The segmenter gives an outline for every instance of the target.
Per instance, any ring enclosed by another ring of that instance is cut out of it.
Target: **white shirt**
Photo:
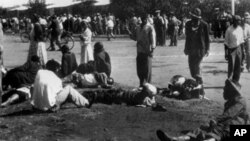
[[[232,26],[231,26],[226,30],[225,37],[225,42],[224,42],[228,47],[229,48],[235,48],[239,46],[240,44],[244,43],[244,33],[242,27],[238,26],[239,27],[235,28]]]
[[[250,25],[246,23],[244,25],[244,30],[243,28],[244,32],[244,39],[248,41],[249,43],[250,41]]]
[[[52,71],[46,70],[39,70],[36,76],[34,84],[34,88],[32,93],[31,104],[38,109],[46,111],[47,110],[54,106],[56,103],[56,98],[57,94],[63,89],[61,78],[60,80]]]
[[[109,28],[113,28],[114,27],[114,23],[111,19],[107,21],[107,27]]]
[[[92,39],[92,33],[90,29],[89,28],[85,28],[87,29],[80,35],[83,37],[83,40],[80,41],[81,45],[81,46],[91,44],[91,39],[92,41],[91,37]]]
[[[87,87],[90,86],[94,86],[98,85],[98,82],[97,82],[93,73],[89,73],[91,74],[82,74],[80,75],[81,79],[81,81],[82,85]]]

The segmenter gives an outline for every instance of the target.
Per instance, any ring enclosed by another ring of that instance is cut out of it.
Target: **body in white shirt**
[[[225,42],[224,42],[226,46],[227,44],[228,48],[235,48],[239,46],[243,43],[244,43],[244,34],[243,30],[241,26],[237,26],[235,29],[233,26],[231,26],[226,30],[225,37]]]

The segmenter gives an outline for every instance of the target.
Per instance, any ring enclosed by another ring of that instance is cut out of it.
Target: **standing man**
[[[154,27],[148,23],[147,16],[145,15],[141,17],[142,21],[142,25],[138,26],[136,30],[136,34],[134,35],[129,31],[130,34],[132,39],[136,41],[137,41],[137,56],[136,60],[137,66],[137,74],[139,78],[140,83],[140,87],[142,87],[144,83],[149,83],[151,82],[152,66],[152,62],[153,52],[156,47],[156,36]]]
[[[170,38],[170,45],[168,46],[177,46],[178,39],[177,41],[178,34],[179,26],[181,23],[176,17],[172,11],[170,14],[170,19],[168,25],[169,29],[168,27]]]
[[[154,21],[155,28],[156,34],[156,44],[160,46],[164,46],[165,44],[165,37],[164,22],[165,24],[163,17],[162,18],[160,10],[157,10],[156,13],[156,17]]]
[[[236,15],[234,16],[233,17],[233,22],[231,26],[227,29],[225,36],[225,42],[224,42],[227,54],[228,62],[228,78],[233,80],[235,82],[239,82],[241,71],[242,53],[242,46],[244,42],[244,33],[242,27],[240,26],[241,18],[240,16]]]
[[[50,51],[55,51],[55,47],[54,42],[56,43],[59,48],[60,51],[61,47],[60,40],[61,33],[62,35],[62,30],[60,28],[60,24],[56,16],[54,14],[51,18],[52,22],[51,20],[51,24],[48,29],[51,29],[51,38],[50,42],[51,40],[50,44],[51,48]]]
[[[249,73],[250,71],[250,22],[247,22],[250,20],[250,16],[248,12],[246,12],[244,16],[245,16],[244,19],[243,28],[244,32],[245,46],[244,44],[245,49],[246,59],[246,68]]]
[[[209,54],[210,43],[209,38],[209,27],[207,23],[201,19],[201,11],[198,7],[192,12],[190,12],[192,19],[186,23],[186,40],[184,52],[187,56],[188,54],[188,59],[189,67],[191,75],[197,82],[202,88],[201,92],[200,93],[201,96],[204,96],[205,93],[203,87],[203,78],[202,80],[200,65],[202,61],[204,56],[208,56]]]

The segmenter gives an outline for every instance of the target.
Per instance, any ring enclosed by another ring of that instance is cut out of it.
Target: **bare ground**
[[[206,92],[206,96],[212,100],[195,100],[181,101],[157,96],[157,101],[168,108],[166,112],[156,112],[151,110],[151,108],[144,108],[122,105],[114,105],[94,104],[91,109],[77,108],[71,104],[64,105],[60,111],[56,113],[42,113],[34,112],[28,102],[23,103],[0,109],[0,140],[9,140],[32,141],[36,140],[47,141],[59,140],[66,141],[158,141],[155,132],[158,129],[162,129],[173,135],[177,135],[181,133],[195,128],[211,119],[221,113],[223,109],[223,105],[222,90],[226,76],[226,63],[223,59],[223,50],[220,44],[212,44],[210,57],[205,59],[203,65],[203,70]],[[135,68],[135,58],[136,52],[135,43],[128,40],[117,40],[119,41],[104,42],[106,50],[110,53],[112,61],[112,75],[117,83],[121,84],[125,88],[132,88],[138,86],[138,81]],[[159,87],[166,87],[170,79],[173,75],[180,74],[190,77],[186,58],[183,54],[183,49],[184,41],[180,41],[178,48],[161,47],[157,48],[153,62],[153,84]],[[4,56],[5,65],[10,68],[23,64],[25,62],[28,48],[28,44],[21,43],[19,37],[9,36],[5,40],[4,45],[5,49]],[[249,97],[246,92],[248,92],[249,74],[244,73],[241,80],[243,85],[243,91],[249,102]],[[53,58],[60,61],[61,54],[58,52],[48,52],[49,58]],[[76,54],[79,60],[80,47],[77,42],[76,46],[73,50]]]

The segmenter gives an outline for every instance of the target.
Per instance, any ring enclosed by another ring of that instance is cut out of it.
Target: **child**
[[[61,68],[62,77],[64,77],[70,74],[74,71],[75,71],[78,66],[77,63],[76,58],[74,53],[70,52],[68,45],[63,45],[61,49],[62,53]]]

